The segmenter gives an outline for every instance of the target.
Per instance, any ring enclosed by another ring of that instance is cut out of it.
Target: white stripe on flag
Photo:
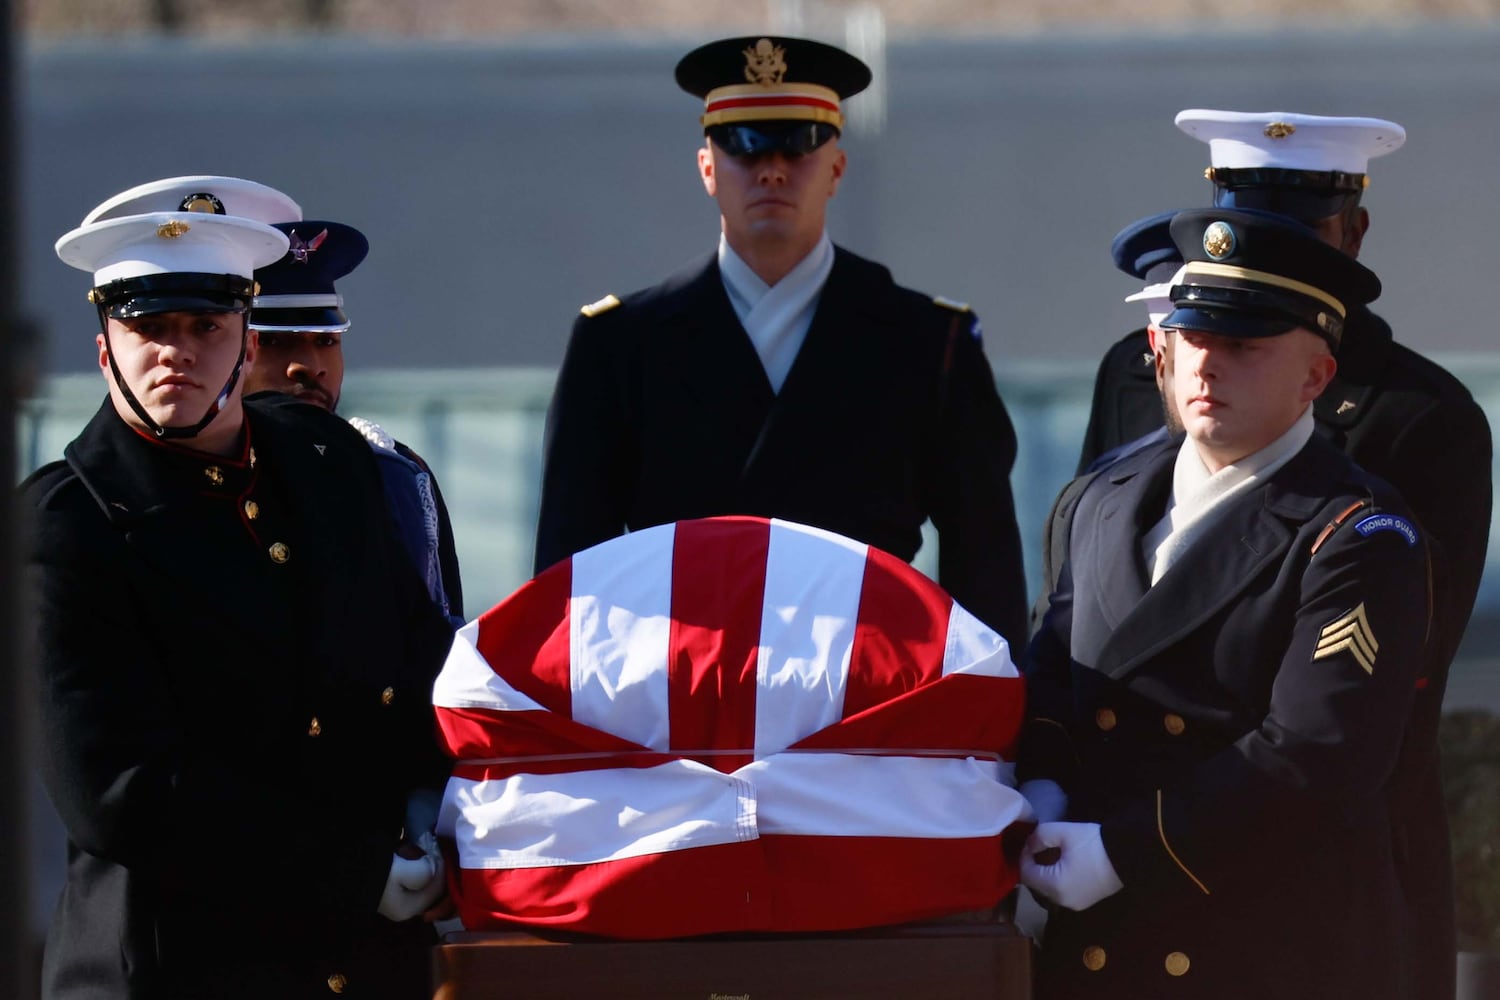
[[[450,779],[444,799],[439,832],[455,838],[463,869],[506,869],[594,863],[755,839],[758,833],[754,789],[744,780],[683,759],[647,769],[613,769],[549,775],[520,774],[503,780],[473,781],[456,777]]]
[[[756,756],[774,753],[841,720],[864,574],[867,546],[830,532],[780,520],[771,520],[760,636],[755,744]]]
[[[570,665],[573,720],[657,750],[669,747],[668,678],[674,525],[667,524],[628,534],[573,555],[570,613]]]
[[[986,759],[891,757],[829,753],[800,753],[795,751],[751,763],[734,773],[753,782],[759,804],[759,827],[762,835],[783,834],[826,836],[895,837],[943,839],[995,836],[1023,815],[1026,800],[1011,786],[1013,765]]]
[[[435,680],[432,696],[434,706],[441,708],[475,707],[501,711],[530,711],[542,708],[533,699],[515,690],[493,670],[476,648],[479,631],[479,620],[475,619],[457,631],[444,666]]]
[[[1006,640],[954,601],[950,613],[944,653],[943,676],[958,673],[998,677],[1019,677],[1019,673],[1009,654],[1009,647]]]

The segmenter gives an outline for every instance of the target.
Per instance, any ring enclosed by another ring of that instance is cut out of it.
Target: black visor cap
[[[1269,212],[1308,224],[1313,224],[1343,212],[1350,203],[1358,199],[1359,195],[1340,192],[1332,193],[1280,188],[1246,188],[1234,190],[1220,188],[1215,191],[1214,205],[1221,208],[1248,209]]]
[[[814,151],[839,134],[839,130],[831,124],[819,122],[750,122],[710,126],[706,131],[713,143],[731,156],[748,159],[779,152],[791,158],[799,157]]]
[[[171,312],[222,313],[243,313],[249,309],[254,292],[254,281],[237,275],[180,272],[140,276],[118,280],[93,289],[92,296],[109,318],[126,319]]]

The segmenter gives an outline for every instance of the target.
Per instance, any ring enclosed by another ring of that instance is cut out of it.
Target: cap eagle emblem
[[[768,86],[781,83],[787,70],[784,47],[773,45],[769,38],[761,38],[753,48],[747,48],[742,51],[746,59],[745,77],[751,83]]]
[[[308,262],[310,254],[318,249],[328,236],[328,231],[326,228],[310,241],[303,241],[294,230],[289,234],[289,252],[296,261],[304,263]]]

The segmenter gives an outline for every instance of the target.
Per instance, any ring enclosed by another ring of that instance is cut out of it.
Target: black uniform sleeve
[[[1009,476],[1016,456],[1016,437],[1010,418],[996,390],[993,373],[977,339],[965,328],[956,328],[949,338],[943,406],[936,453],[936,479],[930,501],[930,517],[939,534],[939,581],[959,603],[997,631],[1019,651],[1027,634],[1026,584],[1021,546]],[[970,313],[966,327],[974,323]]]
[[[72,842],[82,850],[131,869],[165,895],[212,874],[227,896],[263,908],[310,897],[360,913],[375,908],[395,844],[377,834],[332,842],[318,834],[327,827],[317,818],[329,797],[315,789],[288,788],[265,763],[283,756],[272,727],[228,732],[217,745],[190,745],[182,723],[189,713],[217,710],[171,685],[153,650],[172,636],[148,633],[141,624],[150,618],[122,569],[127,565],[117,534],[84,502],[38,513],[26,568],[27,619],[33,624],[43,747],[39,764],[44,781]],[[204,670],[213,670],[211,650],[204,650]]]
[[[559,374],[548,414],[534,564],[537,573],[583,549],[624,533],[629,497],[630,441],[621,389],[625,375],[619,355],[619,331],[612,315],[595,318],[580,316],[575,323]]]

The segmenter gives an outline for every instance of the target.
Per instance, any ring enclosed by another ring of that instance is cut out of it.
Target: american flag
[[[1023,711],[1023,686],[1005,640],[956,604],[941,588],[896,558],[838,535],[783,521],[724,516],[659,526],[605,542],[549,569],[459,632],[433,692],[440,730],[455,763],[438,825],[457,863],[451,889],[469,930],[530,926],[639,939],[734,931],[830,930],[892,924],[994,906],[1017,882],[1001,842],[1007,830],[1032,818],[1013,784],[1011,758]]]

